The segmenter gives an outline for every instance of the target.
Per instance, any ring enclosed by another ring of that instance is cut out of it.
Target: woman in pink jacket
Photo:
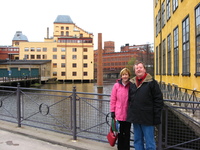
[[[128,106],[128,96],[129,88],[130,70],[126,68],[125,68],[120,71],[121,80],[120,78],[119,80],[118,78],[117,83],[115,83],[112,89],[110,103],[110,107],[111,117],[119,121],[120,125],[120,127],[118,137],[118,144],[117,146],[118,150],[130,150],[130,129],[131,123],[127,122],[126,121]]]

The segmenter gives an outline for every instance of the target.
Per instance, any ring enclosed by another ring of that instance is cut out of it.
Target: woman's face
[[[121,77],[122,78],[122,82],[124,82],[124,83],[129,81],[130,76],[129,75],[127,72],[124,72]]]

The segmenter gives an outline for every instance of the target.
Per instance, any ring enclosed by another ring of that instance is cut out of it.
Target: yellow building
[[[154,41],[155,61],[154,59],[155,76],[156,80],[163,83],[167,85],[174,85],[183,88],[200,91],[200,0],[154,0]]]
[[[94,61],[93,38],[93,34],[86,31],[75,25],[69,16],[65,15],[58,15],[54,23],[54,28],[53,37],[49,38],[49,30],[47,27],[47,38],[44,39],[44,42],[29,42],[27,41],[23,42],[13,41],[13,47],[15,45],[20,47],[19,54],[19,59],[36,60],[52,60],[51,71],[51,78],[56,78],[61,81],[74,81],[89,82],[93,80],[94,76]]]

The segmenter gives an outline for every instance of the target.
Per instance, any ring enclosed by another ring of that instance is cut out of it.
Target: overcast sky
[[[1,21],[0,28],[0,45],[12,45],[12,40],[16,31],[22,31],[23,34],[27,36],[28,40],[31,42],[37,41],[42,43],[47,34],[47,27],[49,27],[49,33],[50,37],[53,36],[53,23],[58,15],[69,15],[74,23],[78,26],[86,31],[93,33],[94,37],[94,49],[97,49],[97,43],[98,33],[102,33],[102,41],[115,41],[115,51],[119,51],[121,46],[125,45],[127,42],[131,45],[136,45],[140,44],[153,43],[153,0],[108,0],[58,0],[54,1],[46,0],[2,0],[0,3],[1,8],[0,11],[0,17]]]

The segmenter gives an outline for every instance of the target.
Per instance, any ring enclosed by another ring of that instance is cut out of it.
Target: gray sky
[[[23,34],[26,35],[29,41],[32,42],[34,41],[43,42],[47,34],[47,27],[49,27],[49,35],[52,36],[53,34],[53,23],[58,15],[69,15],[74,23],[81,28],[89,32],[93,33],[94,37],[94,48],[96,49],[98,44],[97,43],[98,33],[102,33],[102,41],[115,41],[115,51],[119,51],[121,46],[127,43],[131,45],[135,44],[136,45],[140,44],[153,43],[153,38],[154,34],[153,27],[153,0],[122,0],[124,1],[116,0],[58,0],[54,1],[46,0],[8,0],[0,2],[1,9],[0,10],[0,17],[1,21],[0,30],[0,45],[12,45],[12,40],[16,31],[22,31]]]

